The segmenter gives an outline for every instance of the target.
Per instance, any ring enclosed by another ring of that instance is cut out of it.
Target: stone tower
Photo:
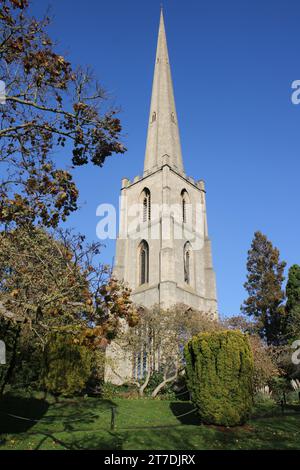
[[[115,276],[128,282],[133,291],[133,299],[135,303],[147,306],[159,304],[167,308],[175,303],[182,303],[203,311],[217,312],[215,275],[212,267],[211,244],[208,237],[204,183],[186,176],[184,172],[179,132],[163,16],[161,11],[148,130],[143,176],[134,178],[131,182],[126,178],[122,179],[120,230],[117,242],[114,272]]]
[[[120,224],[115,256],[114,276],[127,282],[131,288],[134,303],[148,307],[159,305],[164,309],[176,304],[184,304],[189,307],[217,316],[217,304],[215,274],[213,270],[210,241],[208,237],[205,190],[204,182],[186,176],[184,171],[179,132],[163,15],[161,11],[146,147],[143,176],[136,176],[132,181],[123,177],[120,202]],[[124,369],[128,368],[126,374],[130,376],[130,362],[120,358],[119,370],[118,374],[124,376]],[[115,344],[108,348],[107,355],[116,357],[122,353]],[[106,380],[121,382],[106,369]]]

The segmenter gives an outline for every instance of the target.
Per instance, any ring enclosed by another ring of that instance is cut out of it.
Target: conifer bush
[[[90,350],[85,346],[76,343],[72,335],[56,333],[58,334],[52,334],[44,351],[42,381],[42,385],[45,390],[53,394],[70,396],[81,393],[84,389],[92,372],[93,356]]]
[[[192,398],[204,423],[228,426],[233,426],[245,423],[250,414],[253,401],[253,357],[247,336],[238,331],[218,331],[201,333],[190,340],[185,347],[185,352],[187,383]]]

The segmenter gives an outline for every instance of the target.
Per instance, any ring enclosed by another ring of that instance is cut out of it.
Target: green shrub
[[[103,382],[101,385],[101,397],[104,399],[108,400],[112,400],[116,398],[137,398],[138,396],[138,390],[136,385],[132,384],[130,384],[116,385],[109,382]]]
[[[43,366],[42,381],[43,388],[48,392],[55,394],[61,394],[69,396],[80,393],[84,390],[92,371],[93,355],[87,347],[75,343],[72,335],[56,333],[52,335],[45,349]]]
[[[274,399],[278,402],[280,402],[284,397],[284,395],[287,399],[287,397],[293,390],[290,382],[291,381],[284,377],[275,377],[271,380],[270,385],[270,387],[273,393],[274,397]]]
[[[252,418],[258,418],[262,417],[275,415],[278,414],[279,410],[278,405],[274,399],[271,395],[267,395],[260,393],[256,393],[254,399],[254,405],[252,413]]]
[[[158,371],[154,371],[151,376],[148,384],[145,390],[145,396],[147,397],[151,397],[152,393],[156,388],[159,385],[163,382],[163,373]],[[159,400],[169,400],[176,399],[176,395],[173,389],[174,384],[173,382],[169,382],[163,387],[155,398]]]
[[[163,380],[163,373],[158,371],[156,371],[152,373],[149,381],[145,391],[147,395],[148,394],[151,395],[151,394],[155,389]],[[162,394],[164,392],[164,388],[168,388],[167,387],[166,385],[161,391]],[[143,382],[144,381],[140,382],[143,383]]]
[[[187,384],[193,401],[198,410],[203,423],[231,426],[242,424],[247,420],[250,414],[253,402],[253,357],[247,336],[238,331],[220,331],[203,333],[192,338],[185,347],[185,352],[187,379]]]

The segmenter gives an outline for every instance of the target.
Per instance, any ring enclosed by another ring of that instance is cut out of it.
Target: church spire
[[[183,168],[180,139],[174,96],[165,30],[163,12],[161,7],[160,21],[155,65],[150,112],[148,131],[145,156],[144,168],[144,172],[147,173],[154,171],[162,166],[164,156],[167,155],[170,166],[179,172],[183,172]]]

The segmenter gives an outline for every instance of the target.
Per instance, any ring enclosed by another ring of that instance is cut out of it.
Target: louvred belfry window
[[[145,188],[143,191],[142,197],[143,197],[142,201],[143,205],[143,222],[145,222],[151,220],[151,194],[148,188]]]
[[[184,282],[188,284],[190,284],[190,273],[191,255],[191,247],[189,242],[187,242],[184,247],[184,251],[183,256],[184,254]]]
[[[187,205],[189,202],[189,197],[187,192],[184,188],[181,193],[182,212],[182,222],[185,223],[187,222]]]

